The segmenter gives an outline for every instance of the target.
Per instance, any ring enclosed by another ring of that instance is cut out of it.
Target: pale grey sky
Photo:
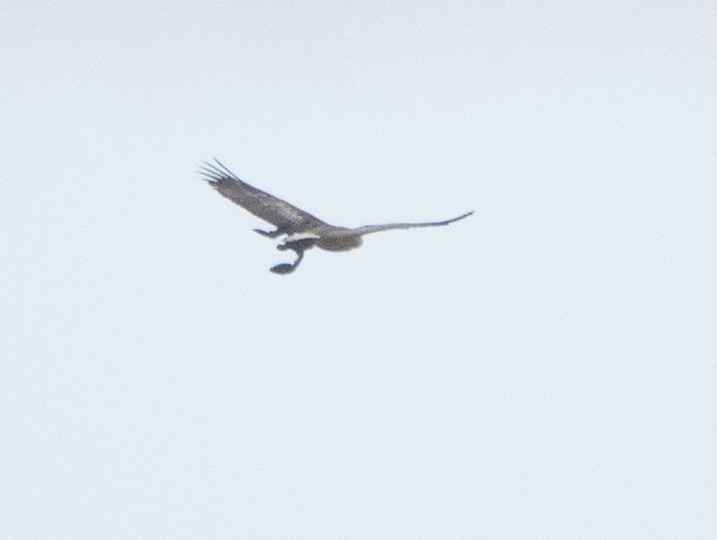
[[[717,99],[717,9],[714,2],[601,2],[121,2],[16,2],[5,6],[0,23],[0,152],[4,177],[0,185],[0,428],[0,538],[26,538],[309,538],[717,538],[717,289]],[[338,225],[445,219],[472,209],[476,215],[445,228],[393,232],[367,237],[361,249],[347,253],[309,252],[297,273],[282,277],[267,271],[287,256],[250,229],[266,225],[211,191],[195,173],[200,162],[216,156],[244,179]]]

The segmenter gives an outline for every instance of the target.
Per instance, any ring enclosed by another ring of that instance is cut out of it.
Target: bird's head
[[[306,238],[297,240],[287,241],[281,244],[277,245],[277,249],[282,251],[289,250],[293,250],[298,252],[310,249],[317,243],[317,239],[312,237],[313,238]]]

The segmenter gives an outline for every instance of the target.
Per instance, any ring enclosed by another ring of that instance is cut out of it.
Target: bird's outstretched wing
[[[368,225],[352,229],[351,228],[351,233],[361,235],[389,230],[414,228],[421,227],[427,227],[444,226],[465,218],[475,213],[472,211],[448,220],[436,222],[410,223],[397,223],[377,225]]]
[[[261,219],[273,224],[284,233],[298,232],[327,224],[314,216],[284,201],[250,185],[240,179],[220,162],[215,159],[216,164],[205,162],[200,171],[204,179],[219,193]]]

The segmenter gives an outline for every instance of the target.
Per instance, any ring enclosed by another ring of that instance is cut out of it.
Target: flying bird
[[[240,179],[219,161],[215,159],[216,164],[207,162],[202,165],[199,172],[207,183],[222,195],[261,219],[274,225],[276,229],[272,231],[253,229],[258,233],[269,238],[285,237],[276,249],[294,251],[298,257],[293,264],[285,263],[274,266],[269,271],[279,274],[286,274],[294,272],[303,259],[305,251],[315,247],[329,251],[346,251],[359,247],[362,243],[362,235],[396,229],[443,226],[465,218],[471,215],[472,211],[446,221],[415,223],[396,223],[348,228],[331,225],[279,198],[253,187]]]

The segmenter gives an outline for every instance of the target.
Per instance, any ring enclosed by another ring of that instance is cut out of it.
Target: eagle
[[[395,223],[376,225],[367,225],[355,228],[349,228],[330,225],[309,213],[294,206],[289,203],[250,185],[239,178],[215,158],[215,163],[205,162],[200,166],[199,172],[205,181],[220,194],[261,219],[274,225],[276,229],[272,231],[254,229],[254,231],[268,238],[284,237],[282,242],[277,245],[278,250],[293,250],[297,257],[293,264],[285,263],[271,267],[270,271],[277,274],[289,274],[296,270],[303,259],[305,251],[315,247],[329,251],[347,251],[362,246],[362,235],[397,229],[444,226],[472,215],[472,211],[446,221],[414,223]]]

